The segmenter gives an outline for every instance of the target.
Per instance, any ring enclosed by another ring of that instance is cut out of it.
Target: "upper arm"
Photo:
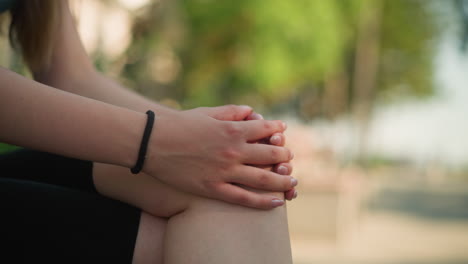
[[[68,1],[63,1],[61,7],[60,17],[56,33],[52,42],[54,46],[52,51],[49,65],[33,73],[35,80],[52,85],[57,82],[61,82],[61,79],[81,78],[83,75],[94,71],[94,67],[87,53],[81,40],[73,17],[69,6]]]

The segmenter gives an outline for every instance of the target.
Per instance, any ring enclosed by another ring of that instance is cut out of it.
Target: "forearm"
[[[130,167],[135,163],[141,138],[146,120],[145,114],[58,90],[30,80],[0,67],[0,140],[12,144],[81,159],[96,161]]]
[[[34,72],[33,73],[34,79],[44,84],[72,93],[141,112],[151,109],[157,113],[163,112],[170,109],[148,99],[134,91],[103,75],[96,70],[81,41],[67,2],[68,1],[64,1],[62,6],[61,21],[56,35],[54,41],[54,46],[50,60],[50,65]]]
[[[130,109],[141,112],[144,112],[150,109],[157,113],[159,113],[173,110],[154,101],[126,87],[114,80],[98,72],[92,70],[81,74],[79,77],[71,74],[58,74],[50,73],[51,76],[47,78],[42,78],[41,82],[56,88],[76,94],[118,106],[124,107]]]

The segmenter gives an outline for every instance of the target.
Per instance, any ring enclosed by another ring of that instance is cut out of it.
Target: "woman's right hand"
[[[143,171],[148,174],[177,189],[197,195],[255,208],[268,209],[283,205],[284,201],[267,194],[261,194],[246,190],[236,185],[243,185],[262,190],[285,192],[292,189],[298,182],[293,178],[249,165],[256,165],[260,166],[288,162],[292,157],[291,153],[286,147],[251,143],[285,130],[285,124],[281,121],[252,120],[241,122],[220,121],[196,111],[187,111],[168,111],[157,115],[150,141],[148,148],[148,153]]]
[[[253,112],[252,108],[248,106],[230,105],[222,105],[224,106],[212,107],[199,107],[190,111],[196,111],[214,118],[218,120],[227,121],[236,121],[259,120],[263,120],[263,116],[257,113]],[[293,167],[291,163],[287,162],[273,165],[259,166],[259,167],[284,175],[288,176],[292,174]],[[276,133],[261,140],[257,143],[269,144],[279,146],[285,146],[285,141],[286,141],[284,133]],[[284,198],[291,201],[297,197],[297,191],[295,187],[284,192]]]

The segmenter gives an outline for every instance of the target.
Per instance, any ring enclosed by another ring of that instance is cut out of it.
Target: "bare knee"
[[[268,214],[274,211],[272,210],[264,210],[251,208],[234,204],[228,203],[223,201],[206,198],[194,196],[187,200],[189,200],[184,211],[216,211],[220,212],[224,211],[241,212],[258,212],[256,213],[264,212],[264,214]],[[275,196],[280,199],[284,200],[284,193],[276,192],[271,192],[260,190],[254,189],[243,185],[243,188],[253,192],[260,193],[264,193],[270,195]],[[283,210],[281,206],[278,211]]]
[[[147,264],[145,263],[159,264],[163,263],[163,245],[165,232],[167,223],[167,219],[153,216],[142,211],[141,215],[137,237],[136,239],[132,263],[135,264]]]
[[[171,217],[168,222],[166,237],[165,263],[241,263],[291,263],[291,256],[287,218],[286,207],[282,206],[271,210],[261,210],[228,203],[221,201],[197,197],[193,197],[184,211]],[[184,254],[180,254],[180,249],[192,249]],[[277,194],[280,199],[283,194]],[[204,243],[194,243],[200,240]]]

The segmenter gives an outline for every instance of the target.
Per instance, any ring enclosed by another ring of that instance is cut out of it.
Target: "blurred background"
[[[289,224],[294,264],[317,263],[468,263],[468,50],[468,2],[463,0],[247,0],[227,1],[205,0],[72,0],[81,36],[98,69],[137,91],[174,108],[186,109],[199,106],[213,106],[225,104],[248,104],[269,119],[282,119],[288,122],[287,145],[295,152],[294,175],[300,181],[298,199],[288,204]],[[23,74],[28,74],[19,56],[12,51],[3,35],[0,44],[0,64]],[[15,146],[0,145],[1,151],[7,151]]]

